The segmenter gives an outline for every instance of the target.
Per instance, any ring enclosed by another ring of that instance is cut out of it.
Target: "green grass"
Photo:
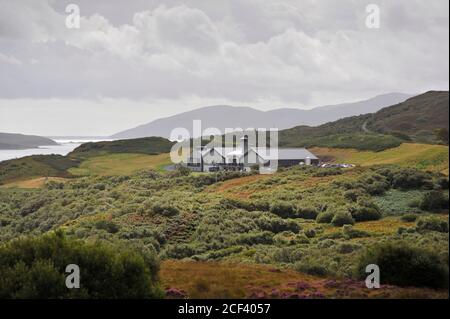
[[[37,155],[1,162],[0,165],[0,184],[18,180],[24,180],[32,178],[52,176],[53,177],[71,177],[67,170],[78,165],[79,161],[77,160],[58,155]]]
[[[164,166],[168,165],[171,163],[169,154],[152,155],[140,154],[110,154],[90,158],[82,162],[80,166],[76,168],[72,168],[68,171],[74,175],[79,176],[96,175],[105,176],[124,175],[128,175],[143,169],[151,169],[162,170]]]
[[[352,163],[357,165],[366,166],[389,164],[394,164],[407,167],[412,167],[425,170],[430,170],[444,173],[448,175],[449,157],[449,147],[442,145],[419,144],[409,143],[405,143],[400,146],[380,152],[366,151],[360,151],[353,149],[317,148],[312,149],[313,153],[328,160],[332,159],[338,162]]]

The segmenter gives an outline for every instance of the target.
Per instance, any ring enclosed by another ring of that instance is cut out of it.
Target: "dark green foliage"
[[[81,241],[68,239],[61,233],[54,233],[38,237],[31,237],[14,240],[1,246],[0,247],[0,298],[126,298],[159,298],[163,296],[156,283],[157,279],[158,266],[153,256],[149,254],[138,253],[132,250],[98,243],[87,244]],[[68,264],[77,264],[80,269],[80,289],[67,289],[65,285],[66,274],[65,269]]]
[[[177,245],[169,245],[167,248],[165,253],[167,258],[181,259],[190,257],[194,255],[198,252],[192,245],[186,244],[179,244]]]
[[[270,207],[270,212],[279,216],[283,218],[290,218],[295,217],[297,216],[296,209],[295,205],[291,203],[287,202],[276,202],[278,203],[273,203]]]
[[[345,199],[346,199],[352,202],[357,202],[358,198],[361,196],[363,196],[363,192],[361,192],[361,190],[354,189],[350,189],[350,190],[345,191],[344,195]]]
[[[449,188],[449,178],[447,177],[440,177],[436,180],[436,184],[438,188],[444,190],[448,190]]]
[[[368,248],[358,261],[357,272],[358,278],[362,280],[368,275],[365,271],[367,265],[374,264],[379,266],[381,274],[381,283],[402,286],[428,287],[435,288],[448,288],[448,275],[449,271],[448,266],[438,255],[425,249],[417,248],[406,244],[396,243],[385,243]]]
[[[269,231],[274,233],[278,233],[286,231],[290,231],[294,233],[298,233],[300,229],[300,227],[296,221],[292,220],[282,220],[284,219],[265,217],[261,217],[263,218],[260,218],[255,221],[258,226],[261,230],[264,230]]]
[[[316,172],[316,173],[312,176],[317,177],[334,176],[343,174],[343,172],[341,168],[327,168]]]
[[[100,220],[95,223],[95,227],[100,230],[104,230],[108,232],[113,234],[118,232],[120,229],[120,228],[117,224],[112,221],[106,220]]]
[[[255,245],[261,244],[264,245],[268,245],[273,243],[273,233],[265,231],[263,232],[253,232],[240,235],[236,238],[236,244]]]
[[[300,218],[311,220],[315,220],[317,217],[319,213],[317,209],[312,207],[298,207],[297,210],[297,216]]]
[[[83,144],[70,153],[69,157],[77,158],[79,157],[83,158],[102,154],[115,153],[137,153],[154,155],[164,153],[169,153],[174,143],[164,138],[158,137],[148,137],[146,138],[132,139],[126,140],[106,141],[104,142],[88,143]]]
[[[447,209],[449,208],[449,198],[442,193],[444,192],[438,191],[432,191],[425,193],[420,203],[419,207],[423,210],[430,211],[434,211],[438,210]]]
[[[392,185],[394,188],[405,189],[403,190],[410,189],[421,189],[419,188],[427,189],[431,189],[433,186],[432,180],[428,174],[418,170],[410,169],[404,169],[394,173],[392,180]]]
[[[167,202],[162,201],[158,201],[153,204],[151,208],[153,213],[168,217],[173,216],[179,214],[179,209],[171,204]]]
[[[434,231],[444,233],[448,233],[449,231],[449,226],[448,222],[440,218],[433,216],[430,216],[426,217],[421,217],[417,222],[417,231],[421,232],[428,231]]]
[[[326,212],[322,212],[317,216],[316,221],[317,223],[326,224],[331,223],[335,214],[332,212],[324,211]]]
[[[295,264],[295,269],[300,272],[306,273],[312,275],[322,277],[329,275],[329,271],[326,266],[322,265],[318,263],[312,263],[308,261],[304,261],[306,262],[302,262]]]
[[[343,237],[348,239],[361,238],[370,237],[370,234],[364,231],[355,229],[353,227],[351,224],[347,224],[343,226],[342,231]]]
[[[333,225],[338,227],[346,225],[352,225],[356,222],[355,221],[350,213],[345,211],[338,211],[334,216],[331,222]]]
[[[377,220],[381,219],[382,215],[378,206],[370,200],[363,198],[359,200],[357,205],[351,207],[350,210],[352,216],[356,222],[369,221]]]
[[[407,222],[415,222],[417,220],[418,216],[415,214],[406,214],[401,217],[401,218],[402,221]]]
[[[435,132],[434,130],[437,139],[447,145],[449,144],[449,133],[448,126],[447,128],[443,128],[435,129]]]
[[[391,186],[389,182],[386,177],[382,175],[375,172],[373,173],[363,175],[360,179],[360,183],[361,182],[363,187],[367,193],[373,196],[379,196],[384,194],[390,187]]]

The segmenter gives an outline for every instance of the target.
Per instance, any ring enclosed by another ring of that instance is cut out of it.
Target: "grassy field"
[[[379,289],[368,290],[362,282],[344,280],[326,279],[296,272],[292,270],[263,265],[219,262],[202,262],[167,260],[162,263],[160,275],[163,287],[168,292],[172,292],[175,298],[194,298],[198,299],[227,298],[272,298],[276,299],[285,298],[307,299],[313,298],[446,298],[449,294],[445,291],[441,292],[427,289],[411,288],[402,288],[387,286],[383,286]]]
[[[449,147],[441,145],[418,144],[410,143],[404,143],[401,146],[380,152],[364,151],[360,151],[353,149],[315,148],[310,149],[313,153],[326,159],[331,159],[337,162],[344,162],[364,166],[368,166],[382,164],[395,164],[403,166],[415,167],[419,169],[425,169],[445,173],[447,176],[449,172]]]
[[[70,169],[69,172],[74,175],[80,176],[95,175],[106,176],[123,175],[127,175],[143,169],[151,169],[162,170],[164,166],[168,165],[171,163],[169,154],[150,155],[142,154],[128,154],[124,153],[122,154],[112,154],[93,157],[83,161],[79,167]]]
[[[23,180],[19,180],[1,185],[0,188],[20,188],[27,189],[40,188],[44,187],[47,182],[51,181],[60,182],[64,182],[68,180],[64,178],[52,177],[36,177],[38,178],[34,178]]]

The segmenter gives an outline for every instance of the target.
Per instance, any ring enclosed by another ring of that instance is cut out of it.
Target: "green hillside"
[[[109,175],[130,173],[140,169],[158,168],[161,166],[170,164],[167,154],[170,152],[173,143],[166,139],[157,137],[150,137],[148,138],[92,143],[87,143],[80,146],[67,156],[53,155],[40,155],[32,156],[0,162],[0,184],[4,184],[9,182],[47,176],[58,177],[70,177],[89,174]]]
[[[449,108],[448,92],[439,92],[433,91],[412,98],[400,104],[385,108],[376,113],[350,117],[316,127],[300,126],[286,130],[280,131],[279,142],[282,147],[308,147],[353,148],[359,150],[379,151],[400,146],[404,142],[412,141],[435,144],[448,144],[448,132],[449,122],[448,118]]]
[[[413,141],[427,143],[448,143],[449,115],[449,92],[431,91],[407,100],[407,101],[381,110],[371,116],[367,123],[367,129],[378,133],[407,135]],[[439,129],[447,133],[440,136],[436,134]]]
[[[158,137],[149,137],[145,138],[123,140],[99,142],[92,142],[83,144],[69,154],[70,157],[79,158],[89,157],[108,154],[129,153],[155,155],[163,153],[169,153],[174,143],[164,138]]]
[[[68,173],[68,169],[79,165],[79,160],[73,159],[59,155],[36,155],[27,157],[0,162],[0,184],[10,181],[35,177],[44,177],[48,176],[59,177],[71,177],[70,173]]]

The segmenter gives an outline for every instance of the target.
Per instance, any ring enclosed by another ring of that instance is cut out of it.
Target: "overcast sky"
[[[309,108],[315,106],[353,101],[391,92],[420,93],[429,90],[449,90],[449,0],[443,0],[233,0],[129,0],[125,1],[103,0],[0,0],[0,131],[47,135],[108,135],[152,120],[203,106],[220,104],[252,106],[261,109],[288,107]],[[65,7],[71,3],[78,4],[82,16],[79,29],[67,29]],[[366,25],[366,6],[371,3],[380,5],[380,29],[369,29]]]

